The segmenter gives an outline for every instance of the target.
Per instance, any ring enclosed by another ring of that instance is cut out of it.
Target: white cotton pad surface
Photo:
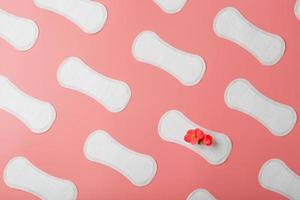
[[[23,122],[32,132],[37,133],[42,133],[47,131],[52,125],[56,117],[56,113],[54,107],[50,104],[32,97],[26,94],[19,89],[11,82],[5,77],[0,75],[0,108],[10,113]]]
[[[251,83],[244,79],[236,79],[230,83],[225,92],[225,97],[224,95],[225,102],[229,108],[242,112],[252,117],[264,125],[273,135],[278,136],[283,136],[288,134],[292,130],[296,123],[297,119],[297,115],[295,111],[292,107],[277,102],[265,96],[256,89]]]
[[[101,30],[105,23],[107,18],[107,11],[105,7],[100,3],[96,1],[88,0],[33,0],[37,7],[51,11],[65,17],[75,24],[83,31],[87,33],[95,33]]]
[[[205,63],[203,59],[199,56],[179,50],[173,47],[161,39],[156,33],[149,31],[144,31],[137,36],[133,43],[132,52],[135,59],[141,62],[153,65],[164,70],[173,76],[185,86],[191,86],[197,84],[201,79],[204,74],[205,70]]]
[[[300,21],[300,0],[297,0],[295,5],[294,12],[295,10],[295,14],[298,20],[299,19]]]
[[[178,12],[181,11],[185,4],[186,4],[187,0],[153,0],[163,11],[169,14],[173,14]]]
[[[38,37],[39,32],[37,24],[33,21],[29,19],[18,17],[7,12],[1,9],[0,10],[0,37],[6,41],[16,49],[20,51],[25,51],[33,47]]]
[[[43,200],[75,200],[77,197],[77,189],[74,183],[70,181],[58,178],[50,175],[34,166],[30,161],[23,157],[15,157],[9,161],[5,168],[3,176],[4,181],[6,185],[12,188],[24,191],[30,193]]]
[[[86,64],[79,58],[75,57],[70,57],[64,60],[64,61],[58,69],[57,78],[60,85],[66,88],[72,89],[87,95],[94,99],[102,105],[111,112],[119,112],[124,109],[127,105],[130,99],[131,95],[131,91],[128,85],[121,81],[112,79],[101,74],[95,71]]]
[[[162,139],[171,142],[181,145],[193,151],[204,158],[208,163],[215,165],[221,164],[226,161],[231,151],[232,146],[231,141],[228,136],[224,134],[218,133],[214,131],[208,130],[196,124],[190,120],[182,113],[176,110],[172,110],[165,113],[161,118],[159,122],[158,129],[159,134]],[[198,128],[205,132],[213,137],[213,145],[209,146],[203,145],[193,145],[185,141],[184,138],[188,130]]]
[[[217,200],[206,190],[202,189],[198,189],[196,190],[195,190],[188,196],[186,200]]]
[[[260,62],[264,65],[274,65],[280,60],[284,53],[285,49],[285,43],[283,39],[279,36],[265,31],[259,28],[254,25],[241,15],[241,14],[236,8],[228,7],[223,9],[219,12],[215,18],[214,23],[214,30],[216,34],[220,37],[231,41],[239,45],[245,49],[255,57]]]
[[[300,198],[300,177],[295,173],[282,161],[278,159],[272,159],[268,161],[262,166],[262,167],[259,174],[259,182],[262,187],[266,189],[280,194],[291,200],[299,200]]]
[[[92,133],[87,139],[84,146],[84,151],[85,155],[88,160],[108,166],[112,168],[120,173],[136,186],[144,186],[150,183],[154,177],[156,173],[157,167],[155,160],[151,157],[147,155],[139,153],[129,149],[118,142],[113,138],[107,132],[99,130]]]

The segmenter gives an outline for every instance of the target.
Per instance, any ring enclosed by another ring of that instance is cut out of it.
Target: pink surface
[[[21,155],[25,156],[37,166],[52,175],[71,180],[77,185],[79,193],[78,200],[118,199],[142,200],[167,199],[178,200],[185,199],[195,188],[204,188],[211,192],[217,199],[224,200],[241,199],[245,200],[262,199],[275,200],[284,198],[279,195],[264,189],[258,184],[258,172],[263,163],[270,158],[280,158],[300,175],[300,149],[300,128],[299,123],[287,137],[274,137],[257,121],[239,112],[231,110],[225,105],[223,98],[225,88],[235,78],[242,77],[247,79],[267,96],[300,110],[299,64],[300,40],[300,22],[294,15],[295,0],[242,0],[189,0],[182,11],[174,15],[165,14],[152,0],[100,0],[108,9],[108,20],[102,31],[93,35],[86,34],[66,19],[58,15],[35,7],[32,0],[1,0],[0,7],[16,15],[30,18],[37,22],[40,32],[36,45],[27,52],[18,52],[1,38],[0,43],[0,73],[6,76],[20,88],[35,97],[53,103],[57,112],[57,118],[52,128],[43,135],[35,135],[17,119],[5,111],[0,110],[0,142],[0,172],[12,157]],[[108,76],[125,81],[131,86],[132,98],[127,108],[121,113],[111,113],[92,99],[79,93],[61,87],[56,80],[56,72],[61,62],[68,56],[78,56],[95,69]],[[134,186],[124,177],[110,168],[90,162],[83,155],[83,145],[86,137],[96,129],[104,129],[120,142],[130,148],[154,157],[158,165],[158,171],[151,185],[140,188]],[[206,128],[226,133],[232,140],[233,144],[232,152],[227,162],[219,166],[213,166],[194,153],[178,145],[163,141],[158,135],[157,127],[160,117],[170,109],[178,109],[195,122]],[[136,61],[131,54],[131,45],[135,36],[143,30],[151,30],[157,33],[166,41],[178,48],[202,56],[207,63],[207,70],[201,82],[193,87],[182,86],[176,79],[158,68]],[[213,20],[218,11],[227,6],[234,6],[247,18],[262,29],[275,33],[283,37],[286,42],[286,52],[281,61],[272,67],[262,66],[254,57],[238,46],[215,35],[212,28]],[[0,187],[0,199],[37,199],[30,194],[7,187],[1,178]]]

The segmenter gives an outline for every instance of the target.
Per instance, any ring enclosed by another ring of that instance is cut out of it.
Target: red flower
[[[206,134],[201,130],[198,128],[194,129],[194,130],[192,129],[188,130],[185,136],[184,135],[184,140],[187,142],[193,144],[191,145],[200,144],[202,143],[208,146],[212,145],[213,141],[213,137],[210,135]]]
[[[204,144],[208,146],[212,145],[213,141],[213,139],[211,135],[205,135],[202,141],[203,143]]]
[[[192,130],[192,129],[187,131],[187,132],[184,138],[185,141],[190,143],[194,145],[198,143],[200,143],[203,138],[205,134],[201,130],[197,128],[198,129]]]

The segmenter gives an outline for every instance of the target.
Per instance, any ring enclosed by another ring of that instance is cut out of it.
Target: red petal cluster
[[[198,128],[194,129],[192,129],[188,130],[185,136],[184,135],[184,140],[187,142],[193,144],[191,145],[200,144],[202,143],[208,146],[212,145],[213,141],[213,137],[210,135],[206,134],[201,130]]]

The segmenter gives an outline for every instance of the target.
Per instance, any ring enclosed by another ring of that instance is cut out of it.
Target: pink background
[[[294,15],[295,0],[189,0],[182,11],[174,15],[166,14],[151,0],[99,0],[108,9],[108,20],[102,31],[93,35],[86,34],[68,20],[58,15],[35,7],[32,0],[0,0],[0,7],[16,15],[33,19],[39,25],[40,33],[36,46],[26,52],[18,52],[6,42],[0,38],[0,74],[5,75],[21,89],[32,96],[52,103],[56,107],[57,118],[52,128],[43,135],[34,134],[16,118],[0,109],[0,171],[2,172],[8,160],[15,156],[25,156],[35,165],[52,175],[71,180],[78,186],[78,200],[120,199],[141,200],[167,199],[178,200],[185,199],[194,189],[204,188],[211,192],[217,199],[224,200],[241,199],[245,200],[262,199],[275,200],[284,198],[277,194],[263,189],[258,182],[258,172],[263,163],[270,158],[280,158],[292,169],[300,175],[300,153],[298,149],[300,145],[299,123],[287,137],[274,137],[257,121],[243,114],[228,108],[223,101],[224,90],[233,79],[240,77],[248,79],[259,90],[267,96],[300,110],[299,68],[298,64],[300,48],[300,23]],[[56,80],[56,72],[61,62],[68,56],[78,56],[95,69],[108,76],[128,82],[132,90],[132,97],[127,108],[119,113],[111,113],[92,99],[79,93],[61,87]],[[134,150],[151,155],[156,159],[158,166],[156,177],[150,185],[140,188],[134,186],[124,177],[110,168],[90,162],[84,157],[83,150],[84,141],[91,132],[99,129],[106,130],[121,143]],[[160,117],[170,109],[178,109],[195,122],[206,128],[226,133],[232,140],[233,144],[232,152],[227,162],[219,166],[213,166],[194,153],[178,145],[164,141],[158,136],[157,127]],[[144,30],[151,30],[157,33],[167,42],[180,49],[197,54],[203,57],[207,65],[207,70],[201,82],[194,87],[185,87],[174,78],[158,68],[136,61],[131,54],[131,46],[136,35]],[[262,29],[282,36],[286,42],[286,51],[281,61],[272,67],[262,66],[254,57],[238,46],[215,35],[212,28],[213,20],[218,11],[227,6],[234,6],[248,19]],[[18,199],[27,200],[36,198],[30,194],[7,187],[1,178],[0,185],[0,199]]]

